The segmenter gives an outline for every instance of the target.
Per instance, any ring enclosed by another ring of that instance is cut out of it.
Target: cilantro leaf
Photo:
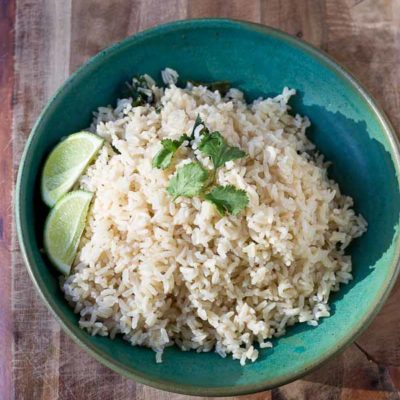
[[[173,156],[182,143],[181,139],[177,140],[165,139],[161,141],[162,148],[155,156],[152,161],[152,166],[158,168],[163,169],[167,168],[170,164]]]
[[[214,204],[221,215],[225,215],[227,212],[236,215],[241,211],[248,205],[249,201],[248,195],[244,190],[238,189],[231,185],[225,186],[218,186],[214,188],[211,192],[205,195],[205,199],[210,202]]]
[[[152,163],[153,167],[159,168],[160,169],[164,169],[168,167],[171,163],[173,156],[185,140],[189,140],[189,137],[184,133],[178,140],[164,139],[161,141],[162,149],[157,153],[153,159]]]
[[[224,165],[228,161],[235,160],[246,156],[245,152],[236,147],[228,145],[227,143],[220,133],[216,131],[209,134],[205,134],[202,139],[198,147],[203,153],[209,156],[212,160],[215,169],[216,169]]]
[[[208,177],[208,173],[200,164],[196,162],[191,162],[193,163],[186,164],[179,168],[178,168],[176,173],[171,179],[167,188],[168,193],[173,196],[174,200],[180,196],[192,197],[197,195],[201,193],[203,189],[205,183]]]

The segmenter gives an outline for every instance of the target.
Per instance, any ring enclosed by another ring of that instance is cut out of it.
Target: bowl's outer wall
[[[282,383],[304,373],[348,343],[368,320],[382,299],[396,268],[400,195],[397,171],[397,151],[385,131],[386,127],[354,84],[327,60],[282,34],[252,25],[223,20],[187,21],[163,26],[143,33],[103,52],[72,77],[50,103],[35,128],[25,155],[19,178],[17,215],[21,242],[33,277],[47,302],[67,329],[83,346],[116,370],[136,379],[169,390],[202,394],[230,394],[254,391]],[[137,74],[146,73],[159,78],[161,69],[167,66],[176,69],[183,82],[188,79],[202,81],[227,80],[245,92],[248,99],[280,93],[285,86],[297,89],[298,95],[291,103],[295,112],[309,116],[313,125],[308,134],[333,165],[329,173],[339,182],[344,193],[354,196],[357,211],[362,213],[370,225],[368,232],[350,247],[354,268],[354,280],[333,297],[332,315],[316,328],[300,325],[288,329],[288,335],[275,341],[274,349],[261,351],[258,360],[243,367],[229,357],[223,359],[213,353],[197,354],[171,348],[165,351],[163,364],[156,364],[153,351],[129,345],[121,339],[113,340],[90,336],[78,328],[76,316],[66,303],[59,288],[57,276],[40,251],[45,209],[39,200],[38,184],[42,163],[49,152],[62,137],[89,126],[92,111],[101,105],[114,104],[122,83]]]

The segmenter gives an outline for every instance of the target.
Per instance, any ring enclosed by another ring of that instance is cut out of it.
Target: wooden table
[[[347,67],[361,80],[383,106],[395,127],[400,133],[400,0],[231,0],[0,0],[0,261],[0,399],[34,400],[61,399],[107,400],[112,399],[185,399],[189,398],[156,390],[125,379],[105,368],[82,351],[64,334],[35,291],[21,259],[12,221],[12,188],[24,143],[35,120],[46,101],[71,72],[98,51],[133,33],[170,20],[199,17],[229,17],[263,23],[283,30],[321,48]],[[365,333],[343,353],[303,379],[274,390],[242,398],[250,399],[400,399],[400,287],[399,283],[382,311]]]

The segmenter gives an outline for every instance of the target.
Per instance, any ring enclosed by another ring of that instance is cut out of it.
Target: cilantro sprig
[[[249,203],[249,199],[246,192],[231,185],[223,186],[218,185],[214,187],[217,174],[217,170],[227,162],[239,159],[245,157],[246,153],[237,147],[229,145],[223,137],[218,131],[210,132],[198,115],[190,136],[184,134],[177,140],[165,139],[161,141],[162,148],[153,159],[153,166],[157,168],[164,169],[170,166],[174,155],[181,145],[187,140],[188,146],[192,147],[195,136],[195,132],[198,127],[204,125],[199,134],[201,138],[198,148],[201,152],[212,160],[213,166],[212,170],[207,169],[198,161],[183,165],[177,169],[175,174],[171,179],[168,185],[167,190],[174,200],[181,196],[190,197],[199,196],[215,205],[219,213],[223,216],[227,213],[236,215],[244,209]]]
[[[242,158],[247,155],[245,152],[236,147],[228,145],[226,141],[218,131],[210,133],[204,135],[198,147],[201,152],[210,157],[213,163],[215,169],[222,167],[226,162],[231,161]]]

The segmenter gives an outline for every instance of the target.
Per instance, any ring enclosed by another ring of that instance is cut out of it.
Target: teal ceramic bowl
[[[381,306],[394,283],[398,271],[400,194],[399,189],[399,147],[394,133],[384,114],[362,87],[337,64],[314,48],[283,33],[266,27],[237,21],[208,19],[175,22],[145,31],[101,52],[71,76],[46,106],[33,129],[25,149],[18,176],[16,200],[17,225],[20,243],[28,270],[37,289],[66,332],[86,351],[108,367],[129,378],[164,390],[197,395],[234,395],[259,391],[286,383],[307,373],[350,343],[369,323]],[[99,106],[115,103],[121,84],[136,74],[146,73],[159,78],[161,69],[167,66],[176,69],[183,80],[213,81],[227,80],[245,92],[248,100],[280,93],[284,85],[298,90],[292,105],[295,112],[309,116],[313,126],[308,133],[319,149],[333,164],[330,170],[331,177],[338,181],[343,192],[354,198],[356,210],[370,223],[367,233],[353,243],[350,249],[354,267],[354,280],[331,297],[332,317],[323,320],[318,327],[299,325],[290,328],[286,336],[275,340],[273,349],[261,350],[259,359],[243,367],[229,357],[224,359],[213,353],[183,352],[174,347],[167,350],[162,364],[156,364],[153,352],[148,349],[131,346],[120,338],[91,337],[78,327],[78,319],[64,299],[58,285],[57,275],[40,250],[42,246],[43,223],[47,210],[40,201],[38,181],[45,156],[63,136],[88,127],[92,112]]]

